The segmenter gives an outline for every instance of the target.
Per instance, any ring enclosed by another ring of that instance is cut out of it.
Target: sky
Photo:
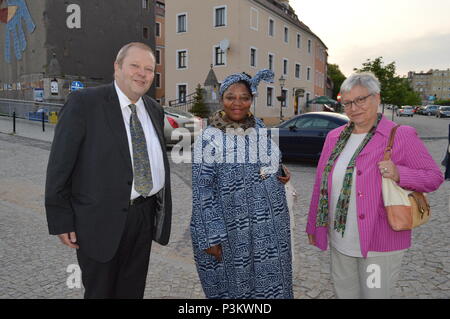
[[[381,55],[385,64],[395,61],[398,76],[407,75],[408,71],[427,71],[431,69],[450,69],[450,0],[324,0],[320,1],[308,0],[290,0],[291,5],[301,21],[305,23],[328,47],[329,63],[338,64],[344,75],[348,76],[352,73],[354,68],[360,68],[367,59],[373,60]]]

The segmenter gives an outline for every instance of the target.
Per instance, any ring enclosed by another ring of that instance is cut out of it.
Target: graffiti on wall
[[[30,14],[25,0],[0,0],[0,22],[6,25],[5,40],[5,47],[4,58],[7,63],[11,63],[11,42],[13,45],[13,52],[18,60],[22,60],[22,54],[25,50],[27,45],[22,20],[25,24],[26,30],[30,33],[34,32],[36,27]]]

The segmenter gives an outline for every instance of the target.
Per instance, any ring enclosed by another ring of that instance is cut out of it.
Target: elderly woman
[[[342,104],[350,120],[349,124],[331,131],[326,138],[317,170],[306,230],[310,243],[325,251],[329,241],[331,250],[331,275],[337,298],[390,298],[398,275],[405,250],[411,246],[411,231],[393,231],[388,223],[382,196],[382,176],[393,180],[403,188],[420,192],[432,192],[438,189],[443,181],[442,173],[413,128],[408,126],[400,126],[396,133],[391,160],[384,161],[383,156],[391,130],[396,124],[378,113],[380,101],[380,83],[372,73],[356,73],[345,80],[341,87]]]
[[[289,215],[286,200],[284,184],[290,178],[281,176],[279,150],[271,140],[262,122],[249,112],[259,80],[272,81],[274,72],[262,69],[253,79],[244,73],[233,74],[225,79],[219,92],[223,109],[212,115],[209,126],[196,141],[194,149],[192,173],[193,204],[191,226],[191,234],[196,266],[206,298],[259,298],[293,298]],[[266,157],[258,153],[265,149],[267,145]]]

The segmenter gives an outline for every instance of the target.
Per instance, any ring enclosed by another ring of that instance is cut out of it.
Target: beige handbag
[[[406,190],[400,187],[397,183],[390,179],[382,177],[382,191],[384,203],[387,214],[388,221],[392,229],[396,231],[410,230],[425,223],[429,220],[431,212],[428,200],[425,194]],[[392,148],[396,131],[400,125],[398,125],[391,130],[391,132],[388,145],[384,153],[384,161],[390,160]]]

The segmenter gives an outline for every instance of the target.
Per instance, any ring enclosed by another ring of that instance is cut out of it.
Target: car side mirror
[[[292,131],[296,131],[297,129],[295,125],[291,125],[293,126],[289,126],[289,130]]]

